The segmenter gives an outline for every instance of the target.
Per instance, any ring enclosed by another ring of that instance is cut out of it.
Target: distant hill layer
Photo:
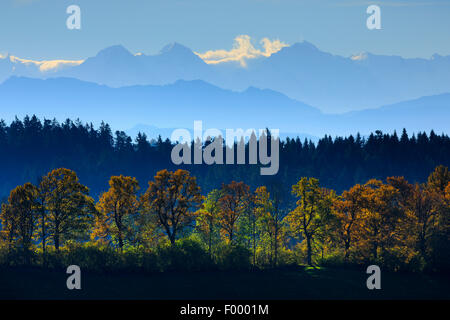
[[[321,136],[325,134],[338,135],[353,134],[357,132],[365,134],[379,129],[388,132],[405,128],[411,132],[435,130],[437,132],[450,132],[450,94],[444,94],[424,97],[378,108],[338,114],[325,114],[309,105],[289,98],[285,95],[275,91],[257,89],[252,87],[240,92],[223,89],[199,80],[191,81],[178,81],[170,85],[154,86],[136,86],[113,88],[104,85],[67,78],[58,78],[43,80],[19,77],[12,77],[0,85],[0,117],[9,121],[15,117],[34,114],[40,117],[53,118],[60,120],[78,118],[98,124],[103,120],[120,129],[132,128],[138,125],[150,125],[162,128],[192,128],[194,120],[203,120],[204,129],[211,128],[278,128],[283,133],[297,133]]]

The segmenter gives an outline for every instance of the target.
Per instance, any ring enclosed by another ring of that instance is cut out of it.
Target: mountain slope
[[[303,126],[309,128],[308,119],[320,117],[321,113],[317,109],[290,99],[276,92],[251,88],[242,92],[235,92],[219,88],[202,81],[178,81],[171,85],[159,86],[136,86],[113,88],[69,78],[61,78],[44,80],[14,77],[0,85],[0,101],[1,117],[11,119],[16,115],[21,116],[32,114],[62,120],[68,117],[84,119],[97,123],[103,120],[118,128],[131,127],[139,123],[149,124],[161,127],[193,127],[193,120],[203,120],[206,127],[223,128],[281,128],[296,132]],[[295,117],[286,117],[287,113]]]
[[[55,117],[60,121],[70,118],[74,119],[78,118],[98,124],[103,120],[120,129],[131,128],[138,124],[151,125],[161,128],[192,128],[194,120],[202,120],[204,128],[234,129],[239,128],[269,128],[280,129],[282,133],[301,133],[319,136],[326,134],[337,135],[360,133],[364,134],[380,129],[387,132],[398,131],[404,127],[409,131],[429,130],[433,129],[437,132],[450,132],[450,94],[431,96],[374,109],[350,112],[343,114],[323,114],[318,109],[292,99],[278,92],[251,87],[241,92],[225,90],[202,81],[178,81],[170,85],[158,86],[135,86],[114,88],[69,78],[59,78],[44,80],[13,77],[0,85],[0,117],[10,121],[16,115],[20,117],[33,114],[51,119]]]
[[[269,88],[284,93],[290,97],[320,108],[324,112],[332,113],[372,108],[418,98],[422,96],[433,95],[450,92],[450,57],[435,55],[430,59],[405,59],[401,57],[366,54],[350,57],[345,57],[333,55],[320,50],[309,42],[303,42],[286,47],[255,64],[249,64],[248,68],[235,71],[225,79],[221,79],[211,82],[226,88],[241,89],[251,85],[263,88]]]
[[[115,46],[107,48],[101,51],[94,57],[89,58],[82,64],[65,71],[55,74],[54,77],[71,77],[86,81],[94,82],[115,87],[135,85],[146,85],[151,84],[158,85],[171,83],[178,80],[193,80],[206,78],[211,71],[209,66],[189,49],[179,44],[175,43],[163,48],[159,54],[155,55],[148,55],[140,54],[134,55],[121,46]]]
[[[346,124],[353,123],[357,123],[359,127],[365,128],[365,132],[372,132],[376,130],[381,130],[385,132],[391,132],[394,128],[399,132],[403,127],[413,132],[434,130],[438,132],[450,133],[450,93],[423,97],[421,98],[381,107],[382,108],[371,109],[355,112],[351,112],[333,117],[330,121],[332,123],[341,122]],[[342,132],[350,133],[350,129]]]

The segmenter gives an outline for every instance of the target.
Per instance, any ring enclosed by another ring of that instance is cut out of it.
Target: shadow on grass
[[[37,268],[12,268],[0,269],[0,299],[159,299],[163,300],[180,299],[255,299],[259,300],[272,299],[294,300],[301,299],[313,300],[318,299],[450,299],[450,276],[393,273],[381,272],[382,290],[368,290],[366,286],[367,275],[364,270],[340,268],[318,268],[299,266],[289,266],[275,269],[249,272],[221,272],[217,271],[205,272],[171,272],[144,274],[136,273],[102,273],[82,272],[82,290],[67,290],[66,285],[67,275],[64,270],[45,270]]]

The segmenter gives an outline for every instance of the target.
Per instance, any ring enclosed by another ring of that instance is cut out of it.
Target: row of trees
[[[97,203],[89,194],[89,189],[80,182],[75,172],[64,168],[54,170],[42,177],[37,185],[26,183],[13,189],[1,209],[1,245],[9,252],[18,251],[26,263],[32,263],[36,252],[41,253],[44,261],[48,250],[58,253],[62,248],[75,242],[101,248],[113,248],[119,253],[138,248],[144,252],[151,252],[163,246],[174,247],[180,239],[189,238],[200,245],[212,261],[217,260],[225,247],[246,248],[252,266],[273,266],[296,262],[312,265],[323,263],[358,263],[376,262],[393,269],[446,270],[450,265],[449,251],[450,217],[450,173],[446,167],[439,165],[424,184],[410,184],[404,177],[390,177],[384,182],[374,179],[362,184],[357,184],[339,195],[333,190],[321,187],[318,179],[304,177],[291,187],[291,194],[286,193],[282,185],[274,183],[253,190],[243,182],[232,182],[203,196],[195,178],[187,170],[160,170],[142,193],[137,179],[129,176],[112,176],[109,182],[109,190],[101,194]]]

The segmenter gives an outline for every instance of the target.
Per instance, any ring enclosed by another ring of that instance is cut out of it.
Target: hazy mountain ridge
[[[14,75],[42,78],[55,77],[70,77],[115,87],[138,85],[165,85],[181,80],[202,80],[225,89],[242,91],[251,86],[275,90],[292,98],[314,106],[326,112],[339,112],[371,108],[426,96],[450,92],[450,56],[433,55],[430,59],[407,59],[396,56],[387,56],[365,53],[349,57],[344,57],[324,52],[307,41],[283,48],[269,57],[248,60],[247,67],[238,67],[236,63],[208,64],[188,48],[177,43],[166,46],[157,55],[133,54],[122,46],[118,45],[101,50],[96,56],[88,58],[80,65],[69,66],[50,72],[42,72],[34,65],[27,66],[12,62],[7,59],[0,59],[0,81]]]
[[[428,131],[449,132],[450,104],[450,94],[445,94],[425,97],[379,108],[333,115],[325,114],[315,108],[274,91],[252,88],[239,92],[222,89],[200,80],[190,81],[180,80],[170,85],[156,86],[134,86],[115,88],[69,78],[58,78],[45,80],[13,77],[0,85],[0,105],[2,117],[7,120],[33,114],[51,119],[55,118],[62,122],[67,118],[84,120],[98,124],[103,120],[120,130],[132,128],[138,124],[155,126],[159,128],[192,128],[194,120],[202,120],[205,128],[245,128],[267,128],[280,129],[282,136],[287,133],[308,134],[313,136],[354,134],[358,132],[365,134],[380,129],[386,132],[398,131],[405,127],[409,132]]]

